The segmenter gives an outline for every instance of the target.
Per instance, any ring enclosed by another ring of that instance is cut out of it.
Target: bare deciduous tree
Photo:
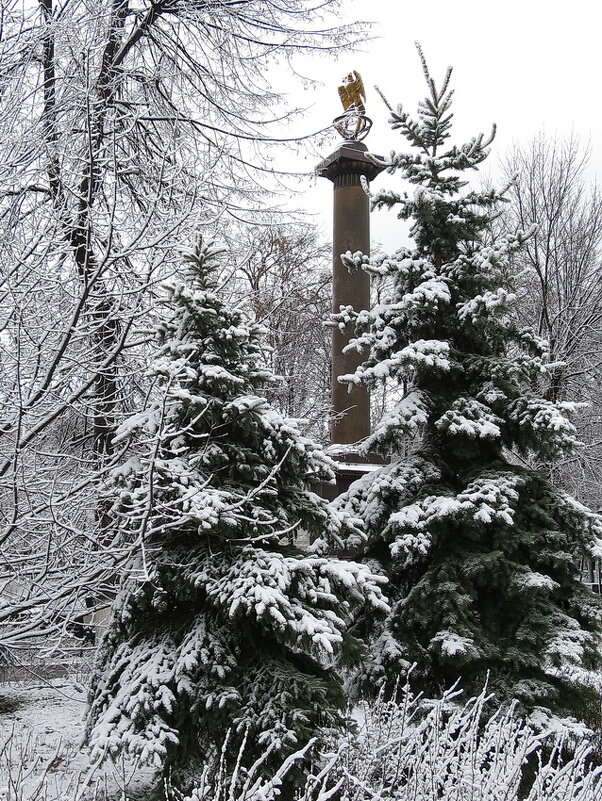
[[[599,487],[602,476],[602,394],[600,390],[602,359],[602,198],[596,185],[589,185],[587,171],[589,153],[574,136],[564,140],[539,134],[529,145],[515,147],[506,157],[504,169],[508,178],[516,177],[510,192],[511,200],[507,213],[517,228],[527,229],[534,224],[538,227],[514,262],[519,275],[520,307],[524,321],[549,341],[552,360],[558,363],[547,388],[547,396],[554,401],[585,401],[589,406],[581,415],[580,434],[586,446],[580,455],[561,468],[563,478],[573,493],[596,508],[601,502]]]
[[[330,268],[330,246],[320,242],[315,226],[307,223],[274,223],[248,229],[245,237],[239,230],[232,243],[232,258],[235,268],[226,285],[238,301],[247,307],[254,320],[266,327],[266,341],[270,348],[268,356],[270,368],[283,380],[272,392],[271,400],[285,415],[305,421],[301,424],[321,441],[327,437],[329,408],[330,338],[323,324],[330,312],[331,275]]]
[[[107,511],[96,500],[97,481],[118,455],[113,452],[112,433],[124,406],[130,412],[145,392],[145,317],[154,304],[157,282],[171,272],[179,245],[189,242],[194,229],[225,224],[226,218],[247,215],[259,205],[258,171],[266,171],[260,149],[275,143],[282,128],[271,129],[289,114],[269,85],[266,64],[301,50],[342,47],[350,42],[350,30],[326,27],[322,18],[339,0],[270,0],[144,0],[134,5],[128,0],[36,0],[7,0],[0,11],[0,496],[0,642],[11,648],[81,611],[82,595],[109,580],[122,556],[103,536]]]

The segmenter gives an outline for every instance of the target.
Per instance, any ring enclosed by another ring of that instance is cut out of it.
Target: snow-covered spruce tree
[[[275,764],[317,734],[343,723],[345,700],[337,675],[323,665],[352,641],[344,634],[352,612],[360,602],[384,606],[379,583],[363,566],[301,553],[292,543],[299,528],[314,535],[337,531],[327,504],[305,487],[308,477],[330,476],[329,462],[318,447],[300,434],[294,423],[278,415],[257,393],[272,376],[261,364],[261,327],[246,324],[240,311],[227,309],[213,290],[217,251],[200,240],[195,250],[186,254],[181,279],[167,287],[163,304],[168,317],[157,326],[158,354],[149,371],[159,384],[155,401],[120,427],[115,441],[130,449],[130,458],[112,474],[107,490],[116,529],[122,533],[124,543],[136,544],[137,558],[130,576],[126,579],[100,649],[90,696],[87,735],[93,754],[133,753],[155,764],[179,784],[199,778],[203,766],[218,757],[227,732],[234,755],[246,734],[245,757],[252,761],[270,750]]]
[[[355,632],[370,641],[370,655],[357,682],[364,689],[391,682],[414,663],[413,684],[430,694],[438,694],[460,677],[465,691],[479,693],[490,670],[491,684],[501,699],[516,697],[527,710],[550,710],[556,715],[586,716],[593,696],[586,677],[600,662],[601,600],[579,581],[579,554],[600,554],[601,519],[551,484],[543,471],[529,468],[525,456],[548,463],[578,445],[569,417],[576,404],[553,403],[538,396],[537,383],[550,368],[545,343],[515,322],[507,260],[526,238],[518,233],[485,245],[483,235],[502,196],[494,192],[469,191],[460,174],[482,163],[492,140],[481,135],[462,146],[448,146],[451,123],[450,69],[440,89],[436,86],[420,53],[429,91],[414,120],[400,107],[392,113],[392,126],[410,142],[412,153],[391,155],[391,173],[398,171],[415,188],[412,195],[384,190],[376,195],[375,206],[399,209],[399,218],[412,221],[411,234],[416,246],[370,262],[362,253],[345,256],[349,269],[361,267],[375,276],[387,276],[393,287],[389,297],[366,311],[342,310],[334,321],[357,333],[349,347],[366,348],[367,358],[354,374],[342,378],[351,385],[385,382],[399,392],[397,400],[362,447],[391,456],[391,463],[357,481],[335,504],[347,517],[347,551],[379,565],[390,580],[391,613],[380,620],[367,611],[357,621]]]

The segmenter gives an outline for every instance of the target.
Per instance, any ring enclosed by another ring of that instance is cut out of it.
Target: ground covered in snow
[[[87,690],[84,675],[47,680],[10,681],[0,683],[0,801],[74,801],[134,798],[146,791],[153,779],[150,771],[131,762],[112,763],[99,767],[90,764],[86,748],[81,747]]]

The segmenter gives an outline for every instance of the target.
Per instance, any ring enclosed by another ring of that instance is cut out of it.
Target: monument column
[[[341,253],[360,251],[368,256],[370,252],[370,202],[364,187],[386,167],[376,163],[361,140],[366,136],[371,126],[371,121],[365,115],[362,99],[365,95],[359,74],[355,72],[349,75],[339,91],[346,113],[335,120],[333,124],[345,140],[334,152],[316,167],[316,175],[329,179],[333,184],[333,263],[332,310],[336,314],[341,306],[350,306],[357,311],[370,308],[370,279],[368,274],[359,269],[350,273],[341,260]],[[338,381],[339,376],[355,372],[364,356],[356,351],[342,353],[351,336],[334,327],[332,337],[331,401],[332,406],[331,445],[352,445],[366,438],[370,432],[370,403],[368,391],[363,387],[356,387],[349,393],[347,385]]]

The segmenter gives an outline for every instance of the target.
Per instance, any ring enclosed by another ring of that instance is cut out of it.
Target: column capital
[[[365,143],[357,141],[345,141],[334,152],[319,163],[316,168],[316,176],[324,177],[333,182],[335,189],[341,186],[360,184],[362,175],[370,182],[387,167],[382,164],[378,164],[376,160],[382,161],[382,157],[370,154]]]

